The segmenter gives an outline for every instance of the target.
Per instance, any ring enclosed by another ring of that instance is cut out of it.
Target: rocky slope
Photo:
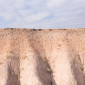
[[[65,29],[61,30],[57,29],[51,30],[52,29],[44,30],[40,30],[42,29],[37,30],[33,29],[0,29],[0,85],[85,85],[84,80],[85,80],[84,76],[85,72],[85,29]]]

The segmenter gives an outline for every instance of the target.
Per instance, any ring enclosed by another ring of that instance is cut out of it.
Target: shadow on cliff
[[[21,85],[20,82],[20,58],[19,60],[20,51],[19,44],[20,46],[19,37],[18,35],[17,37],[16,30],[14,29],[10,29],[10,48],[9,55],[7,55],[8,57],[7,61],[8,63],[8,71],[6,72],[8,72],[7,76],[8,74],[8,78],[6,84],[7,85]]]
[[[39,34],[37,37],[36,32],[37,34],[36,30],[32,32],[31,37],[32,38],[28,39],[33,50],[35,54],[37,65],[37,76],[39,80],[40,80],[42,85],[58,85],[54,82],[56,81],[53,79],[53,73],[51,68],[46,58],[45,47],[44,49],[43,45],[42,40],[40,40]],[[42,60],[42,56],[43,57],[45,58],[45,61]],[[28,35],[28,37],[29,37],[29,36]]]
[[[22,85],[20,83],[19,76],[16,74],[15,73],[11,66],[11,63],[8,67],[8,78],[6,84],[7,85]]]

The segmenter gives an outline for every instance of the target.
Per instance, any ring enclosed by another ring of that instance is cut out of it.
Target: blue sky
[[[0,28],[44,28],[42,29],[47,28],[85,28],[85,0],[0,0]]]

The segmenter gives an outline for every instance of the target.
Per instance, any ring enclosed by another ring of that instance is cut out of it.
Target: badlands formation
[[[0,85],[85,85],[85,81],[84,83],[85,77],[85,29],[50,29],[46,30],[36,29],[14,29],[10,28],[12,29],[0,29]]]

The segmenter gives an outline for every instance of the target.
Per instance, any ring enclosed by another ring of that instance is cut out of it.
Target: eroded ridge
[[[85,67],[85,30],[83,29],[73,29],[65,30],[67,29],[61,30],[56,30],[48,29],[50,30],[45,30],[37,29],[39,30],[31,29],[3,29],[1,30],[0,31],[0,85],[85,85],[84,81]]]

